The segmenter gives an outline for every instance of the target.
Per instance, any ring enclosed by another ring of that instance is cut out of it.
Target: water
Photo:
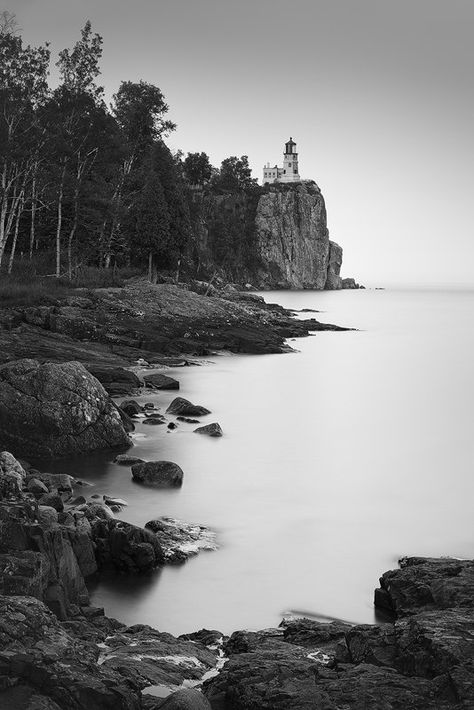
[[[261,628],[278,624],[283,614],[293,611],[360,622],[374,622],[373,591],[382,572],[395,566],[399,556],[412,555],[473,557],[474,444],[473,417],[474,291],[368,291],[265,293],[265,298],[292,308],[314,308],[323,310],[318,319],[359,328],[359,332],[323,333],[291,343],[301,351],[297,354],[258,356],[219,356],[212,365],[169,371],[181,381],[181,395],[212,410],[206,421],[219,421],[226,435],[218,440],[192,434],[193,425],[181,424],[178,430],[168,434],[165,427],[139,426],[134,454],[146,459],[175,460],[186,472],[182,489],[167,491],[144,488],[132,483],[129,469],[110,464],[110,457],[98,456],[70,464],[71,471],[95,483],[94,492],[122,496],[131,504],[120,517],[141,525],[157,516],[168,515],[215,528],[222,548],[215,552],[205,552],[179,567],[167,567],[148,578],[107,578],[93,590],[93,604],[104,605],[108,614],[130,623],[145,623],[176,634],[207,627],[229,632],[241,628]],[[140,401],[156,400],[164,410],[174,394],[143,396]]]

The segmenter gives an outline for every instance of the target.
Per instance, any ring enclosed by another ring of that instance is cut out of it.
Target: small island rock
[[[176,463],[168,461],[154,461],[150,462],[132,465],[132,479],[145,485],[160,487],[178,487],[182,485],[183,471]]]
[[[168,413],[176,415],[189,416],[202,416],[210,413],[211,411],[202,406],[193,404],[189,401],[181,397],[177,397],[171,402],[166,411]]]
[[[199,427],[194,430],[194,433],[202,434],[207,435],[213,437],[219,437],[223,436],[223,432],[221,426],[216,422],[203,426]]]

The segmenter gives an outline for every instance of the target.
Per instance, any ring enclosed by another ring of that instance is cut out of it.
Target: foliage
[[[248,161],[248,156],[244,155],[239,158],[232,156],[222,161],[220,170],[213,179],[213,186],[215,190],[220,191],[235,192],[253,188],[258,185],[257,180],[251,177],[251,171]]]
[[[208,155],[205,152],[197,153],[189,153],[183,163],[183,171],[185,179],[192,185],[203,185],[209,181],[213,174],[213,168],[210,163]]]

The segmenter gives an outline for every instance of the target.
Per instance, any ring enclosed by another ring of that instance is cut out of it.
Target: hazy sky
[[[206,151],[216,166],[226,156],[247,154],[255,175],[260,181],[264,162],[282,163],[283,144],[291,135],[297,142],[302,177],[316,180],[326,198],[330,236],[344,247],[343,276],[352,275],[366,284],[458,282],[474,284],[473,176],[474,138],[474,0],[142,0],[6,0],[6,9],[16,13],[24,38],[35,45],[49,40],[54,54],[75,42],[87,18],[104,38],[102,81],[110,98],[122,80],[145,80],[160,86],[170,106],[170,116],[179,126],[167,143],[184,151]]]

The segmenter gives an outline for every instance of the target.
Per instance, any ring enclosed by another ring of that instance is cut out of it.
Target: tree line
[[[160,88],[144,81],[125,81],[120,84],[110,106],[106,105],[100,81],[100,65],[103,41],[87,21],[74,47],[60,51],[58,59],[59,83],[54,89],[48,83],[51,55],[48,44],[38,47],[26,46],[18,32],[14,16],[4,12],[0,17],[0,267],[11,274],[16,259],[32,259],[39,253],[54,254],[54,275],[71,277],[81,264],[90,264],[106,269],[125,265],[146,266],[151,280],[155,280],[157,268],[178,268],[182,258],[187,254],[195,233],[190,202],[195,187],[221,194],[256,189],[256,180],[252,179],[247,156],[225,158],[218,170],[212,166],[206,153],[173,154],[164,141],[177,126],[167,118],[169,108]]]

